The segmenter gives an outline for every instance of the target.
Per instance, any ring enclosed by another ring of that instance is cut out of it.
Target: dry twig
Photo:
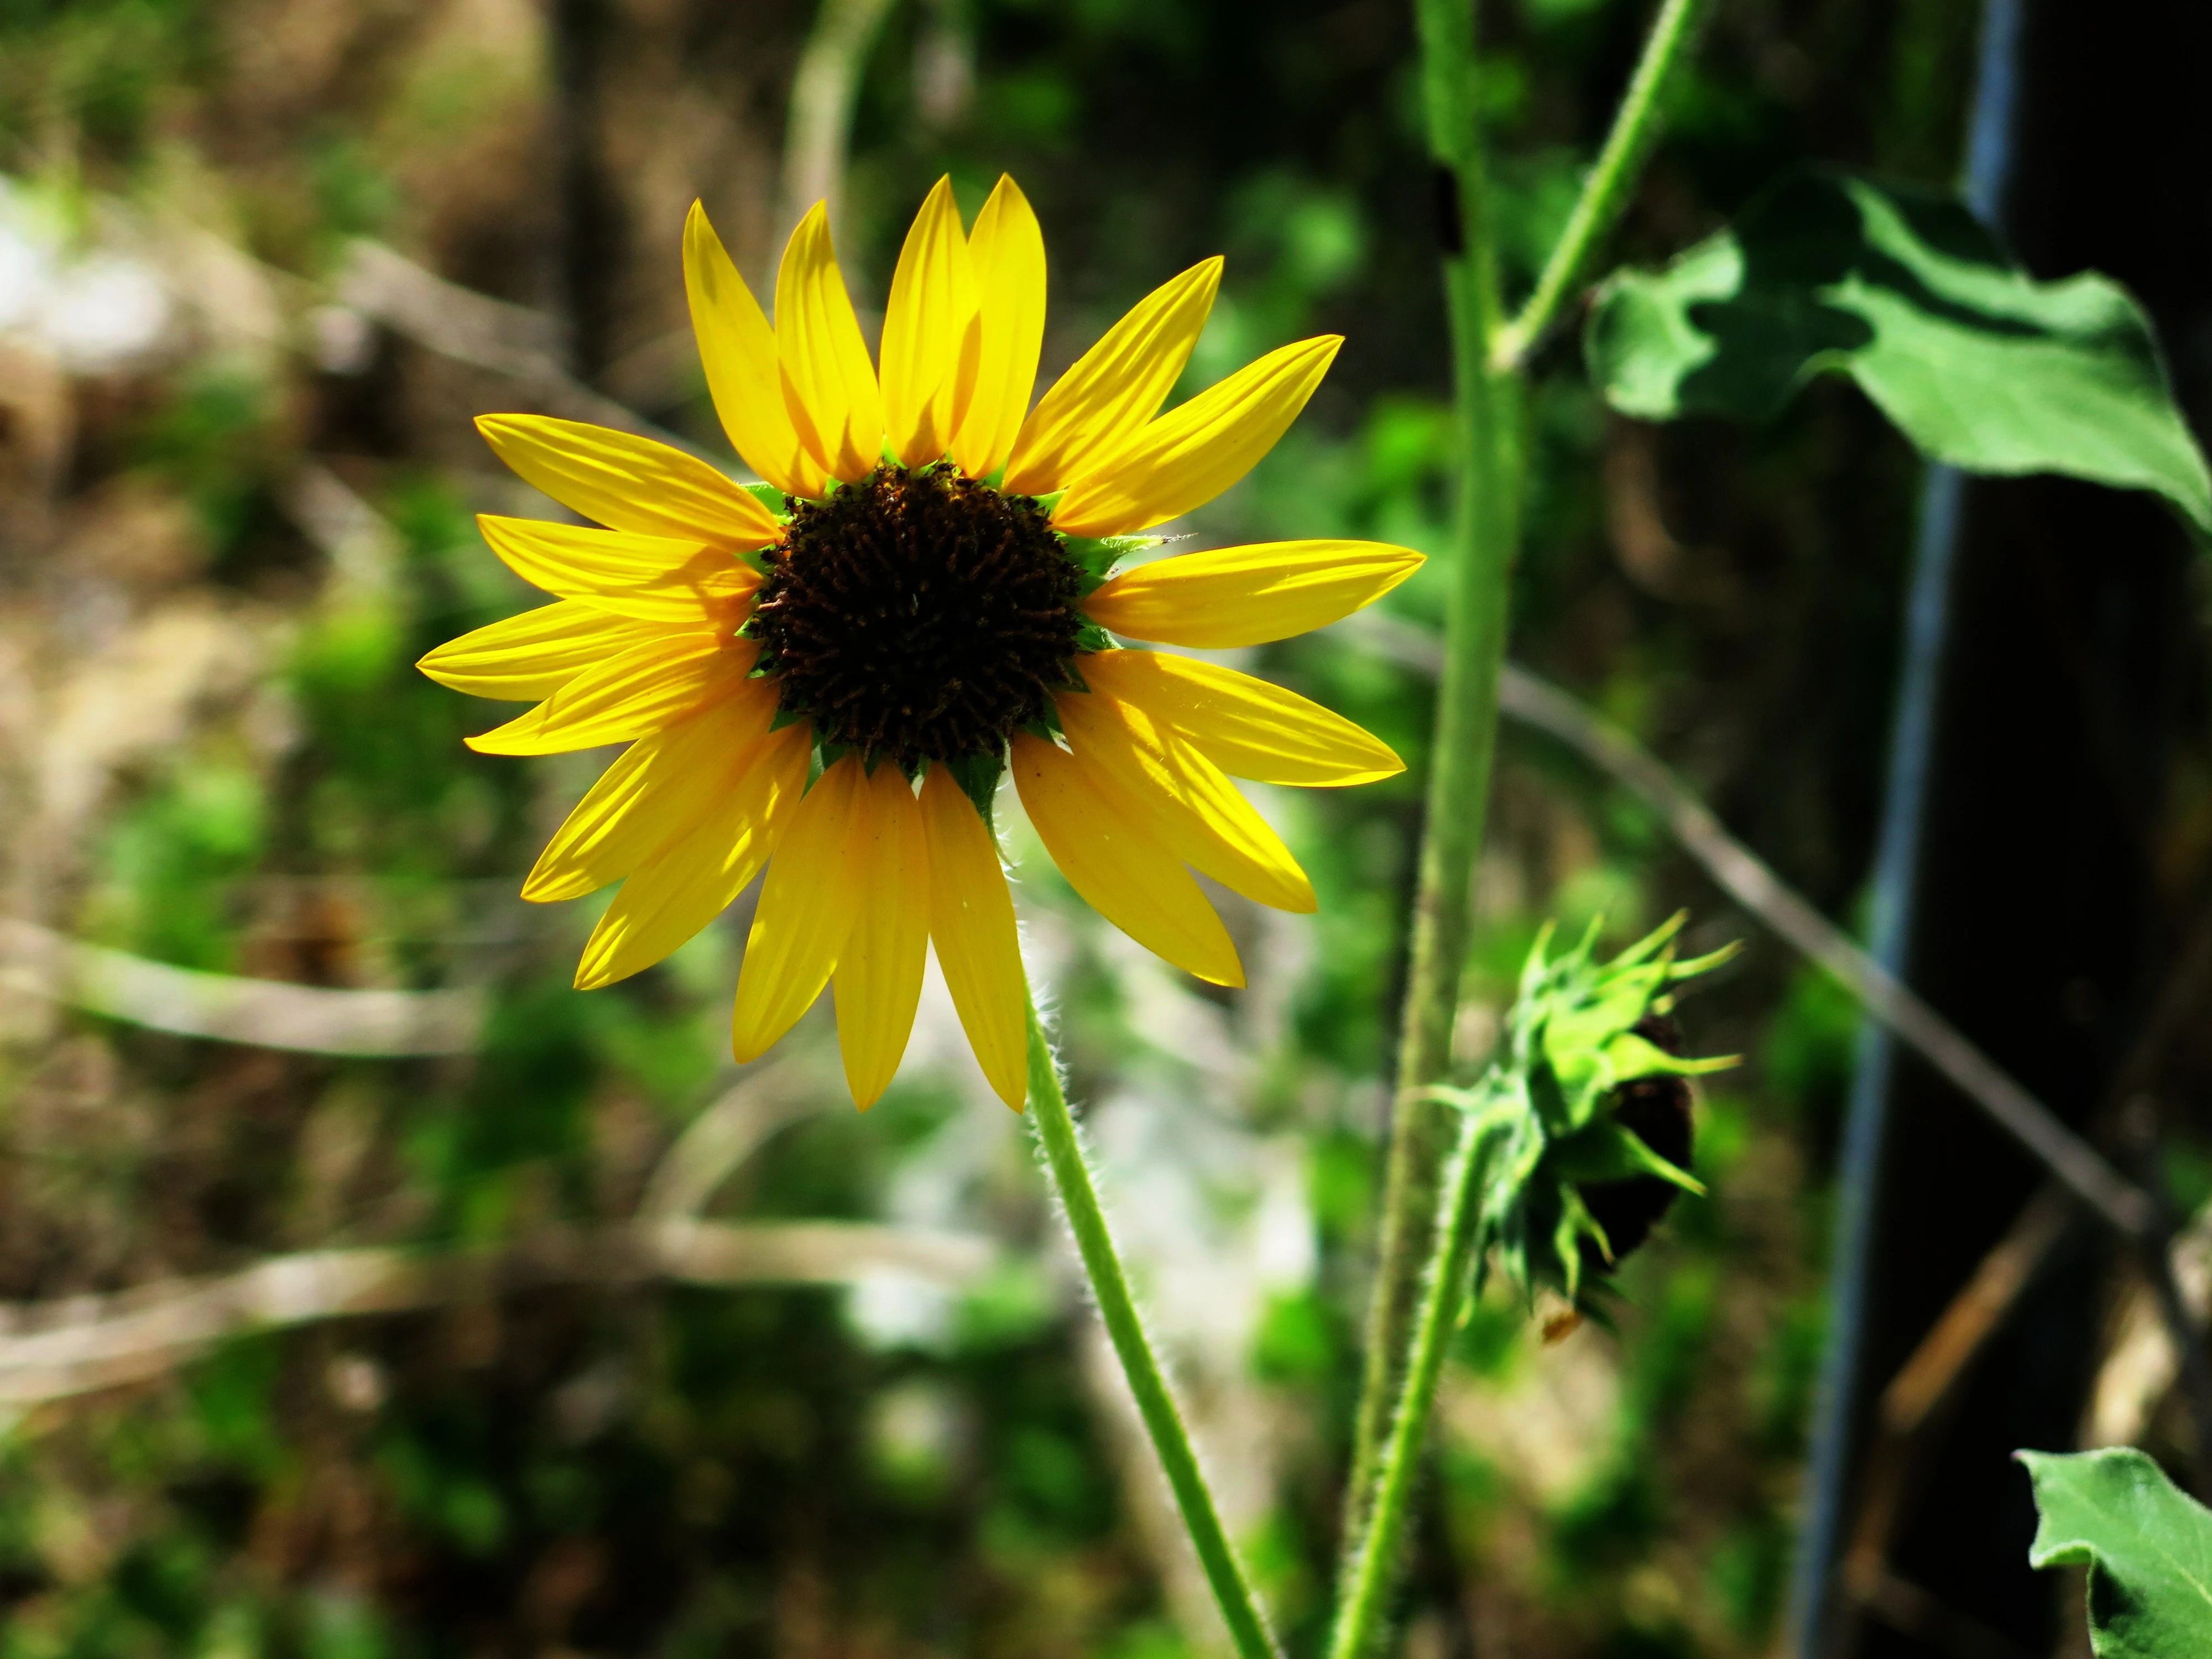
[[[747,1073],[692,1119],[658,1164],[638,1207],[640,1222],[663,1223],[700,1216],[717,1188],[777,1131],[813,1111],[834,1087],[800,1050],[790,1052]]]
[[[1949,1080],[2113,1229],[2136,1242],[2156,1237],[2160,1227],[2154,1201],[1930,1006],[1886,969],[1726,830],[1704,802],[1623,732],[1538,676],[1510,663],[1504,668],[1499,697],[1503,712],[1565,743],[1635,793],[1662,817],[1683,848],[1741,905],[1854,993],[1869,1012]],[[1352,639],[1409,667],[1433,673],[1440,665],[1439,647],[1427,632],[1363,612],[1339,627]]]
[[[418,1310],[552,1285],[620,1286],[660,1279],[708,1286],[837,1285],[886,1273],[956,1287],[988,1268],[996,1249],[980,1236],[842,1222],[722,1224],[682,1220],[544,1236],[498,1248],[444,1249],[368,1249],[312,1251],[274,1258],[231,1275],[143,1285],[112,1296],[0,1305],[0,1406],[21,1407],[157,1376],[226,1338],[351,1316]]]
[[[76,940],[27,921],[0,918],[0,985],[153,1030],[296,1052],[387,1057],[463,1053],[475,1048],[484,1017],[482,993],[468,988],[426,991],[335,989],[202,972]]]
[[[793,228],[817,200],[826,203],[833,232],[842,229],[842,200],[854,105],[866,59],[890,8],[890,0],[821,0],[817,19],[802,52],[793,82],[785,145],[782,185],[784,229]]]
[[[544,411],[560,417],[607,426],[700,454],[694,443],[642,417],[574,377],[562,362],[558,327],[544,313],[500,301],[445,280],[380,243],[362,239],[353,242],[335,289],[341,302],[414,343],[442,356],[515,380]]]

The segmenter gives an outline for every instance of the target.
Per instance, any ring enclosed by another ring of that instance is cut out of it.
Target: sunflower
[[[667,957],[766,872],[734,998],[733,1048],[740,1062],[764,1053],[830,984],[848,1083],[863,1107],[887,1087],[907,1044],[933,943],[968,1037],[994,1091],[1018,1110],[1024,1096],[1027,988],[991,804],[1006,770],[1044,847],[1079,895],[1139,942],[1205,981],[1242,984],[1237,951],[1191,870],[1270,906],[1311,912],[1316,901],[1297,861],[1229,778],[1314,787],[1360,783],[1401,771],[1397,756],[1360,728],[1293,693],[1211,662],[1118,646],[1115,638],[1204,648],[1249,647],[1320,627],[1380,597],[1421,562],[1408,549],[1335,539],[1236,547],[1115,567],[1158,540],[1138,534],[1200,505],[1242,478],[1302,410],[1341,342],[1324,336],[1279,349],[1162,415],[1214,300],[1221,260],[1199,264],[1140,301],[1030,409],[1046,302],[1043,240],[1026,198],[1004,177],[966,234],[947,179],[926,199],[903,244],[872,365],[817,204],[782,255],[771,325],[696,204],[684,231],[686,289],[711,396],[731,443],[766,483],[743,487],[689,453],[618,430],[526,414],[483,416],[479,429],[515,473],[598,527],[484,515],[482,531],[501,560],[556,600],[433,650],[419,666],[449,688],[536,706],[468,744],[486,754],[532,755],[629,744],[553,836],[522,890],[530,901],[560,901],[623,883],[583,951],[577,987],[604,987]]]

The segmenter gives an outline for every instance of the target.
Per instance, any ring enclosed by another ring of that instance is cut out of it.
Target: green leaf
[[[1608,1116],[1593,1122],[1571,1138],[1556,1144],[1553,1167],[1563,1179],[1577,1185],[1650,1176],[1695,1194],[1703,1196],[1707,1188],[1693,1176],[1655,1152],[1642,1139]]]
[[[1695,1058],[1673,1055],[1631,1030],[1613,1037],[1603,1049],[1604,1071],[1610,1082],[1616,1085],[1654,1075],[1699,1076],[1729,1070],[1741,1064],[1741,1055],[1722,1055]]]
[[[1166,538],[1158,536],[1127,535],[1100,538],[1060,537],[1062,552],[1079,570],[1079,593],[1086,597],[1109,578],[1117,562],[1133,553],[1161,544]]]
[[[2112,1448],[2071,1455],[2024,1450],[2014,1454],[2031,1474],[2041,1521],[2028,1558],[2033,1567],[2084,1565],[2089,1569],[2088,1606],[2092,1648],[2099,1659],[2197,1659],[2212,1650],[2212,1513],[2179,1492],[2150,1458],[2133,1448]]]
[[[987,827],[994,827],[994,804],[998,788],[1006,767],[1003,750],[995,750],[989,752],[961,757],[942,763],[979,811]]]
[[[2001,474],[2052,472],[2161,494],[2202,529],[2212,530],[2212,477],[2173,401],[2148,318],[2122,286],[2094,272],[2041,283],[2025,274],[1961,204],[1948,198],[1888,190],[1861,179],[1800,172],[1756,200],[1738,221],[1657,272],[1620,271],[1599,290],[1585,331],[1585,356],[1594,383],[1621,413],[1656,421],[1713,413],[1754,421],[1770,418],[1814,374],[1844,372],[1929,456],[1968,471]]]

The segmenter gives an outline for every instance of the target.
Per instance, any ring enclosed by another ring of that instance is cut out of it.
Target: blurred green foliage
[[[986,1137],[958,1196],[963,1224],[986,1224],[1006,1253],[915,1330],[872,1326],[864,1295],[830,1290],[556,1287],[230,1342],[174,1376],[26,1415],[0,1446],[0,1659],[410,1659],[483,1653],[1035,1655],[1174,1659],[1209,1650],[1191,1632],[1088,1376],[1018,1120],[910,1076],[865,1117],[824,1109],[772,1133],[716,1197],[717,1218],[945,1222],[927,1175]],[[568,988],[595,905],[524,907],[513,896],[538,844],[591,775],[565,761],[517,763],[471,754],[464,735],[501,718],[410,665],[434,644],[533,602],[482,546],[474,511],[517,510],[466,430],[496,383],[380,334],[359,374],[201,352],[145,375],[113,408],[88,394],[72,489],[127,477],[190,516],[196,602],[267,625],[257,701],[135,766],[91,838],[72,920],[88,936],[171,963],[314,983],[477,986],[491,999],[483,1052],[465,1060],[327,1061],[72,1023],[59,1058],[9,1056],[0,1093],[12,1184],[0,1261],[11,1295],[107,1290],[266,1255],[366,1243],[493,1244],[628,1219],[655,1159],[728,1083],[727,1000],[744,908],[675,957],[622,986],[586,996]],[[1067,362],[1127,304],[1196,258],[1228,256],[1222,298],[1182,391],[1301,333],[1339,331],[1347,344],[1310,412],[1246,483],[1189,526],[1214,538],[1354,536],[1442,546],[1450,507],[1442,342],[1419,103],[1401,6],[979,0],[894,7],[860,91],[845,253],[864,300],[879,295],[913,204],[948,170],[971,212],[1003,168],[1036,202],[1052,269],[1048,370]],[[1436,1486],[1443,1524],[1423,1530],[1415,1615],[1509,1631],[1516,1652],[1752,1656],[1773,1637],[1817,1343],[1824,1146],[1840,1106],[1856,1019],[1847,1001],[1764,947],[1684,1012],[1699,1052],[1744,1049],[1755,1064],[1700,1109],[1698,1163],[1712,1195],[1686,1200],[1624,1273],[1619,1337],[1586,1330],[1547,1347],[1514,1309],[1484,1302],[1455,1341]],[[347,237],[386,236],[446,273],[558,304],[576,252],[559,240],[593,143],[618,174],[738,101],[665,93],[609,128],[566,104],[558,20],[592,8],[325,7],[307,0],[0,0],[0,161],[86,216],[95,191],[191,203],[288,279],[321,279]],[[1692,426],[1651,437],[1611,417],[1557,347],[1530,407],[1527,550],[1516,579],[1516,653],[1680,757],[1717,806],[1810,894],[1846,911],[1862,878],[1884,714],[1912,461],[1876,417],[1838,388],[1815,388],[1771,433]],[[1296,1146],[1288,1164],[1313,1261],[1257,1291],[1231,1362],[1279,1477],[1243,1541],[1296,1651],[1325,1617],[1425,757],[1430,684],[1418,671],[1331,635],[1286,642],[1249,663],[1375,730],[1410,763],[1382,786],[1267,799],[1322,900],[1252,959],[1291,962],[1279,1005],[1166,986],[1166,1006],[1225,1035],[1247,1074],[1209,1067],[1170,1030],[1159,987],[1085,922],[1055,875],[1024,871],[1079,1096],[1165,1102],[1175,1121],[1217,1120]],[[1624,252],[1654,259],[1706,233],[1784,162],[1814,155],[1928,179],[1950,172],[1969,10],[1939,1],[1726,5],[1624,235]],[[1545,916],[1618,938],[1684,903],[1714,908],[1657,825],[1580,762],[1509,729],[1461,1029],[1478,1065]],[[1500,160],[1499,231],[1509,287],[1525,289],[1593,151],[1646,9],[1625,0],[1520,0],[1494,8],[1488,116]],[[327,460],[394,532],[390,568],[366,585],[328,581],[284,491],[304,455]],[[951,19],[973,96],[951,119],[922,118],[915,67],[924,34]],[[688,59],[684,8],[633,22],[608,59]],[[1433,565],[1393,595],[1393,618],[1440,621],[1445,574]],[[718,448],[696,374],[655,416]],[[1522,1454],[1569,1439],[1578,1462],[1547,1487]],[[623,289],[641,312],[675,292],[669,259]],[[97,1112],[69,1089],[100,1045]],[[758,55],[787,64],[805,8]],[[1699,945],[1747,931],[1710,914]],[[1571,1400],[1580,1417],[1543,1417],[1530,1401]],[[825,1033],[803,1026],[793,1046],[819,1057]]]

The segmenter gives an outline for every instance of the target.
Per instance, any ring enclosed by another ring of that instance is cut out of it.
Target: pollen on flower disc
[[[1078,574],[1034,500],[1002,495],[947,466],[911,470],[886,463],[819,504],[797,501],[784,540],[770,551],[751,626],[787,712],[811,719],[819,739],[890,759],[903,767],[994,751],[1018,728],[1041,717],[1051,689],[1064,683],[1079,628]]]

